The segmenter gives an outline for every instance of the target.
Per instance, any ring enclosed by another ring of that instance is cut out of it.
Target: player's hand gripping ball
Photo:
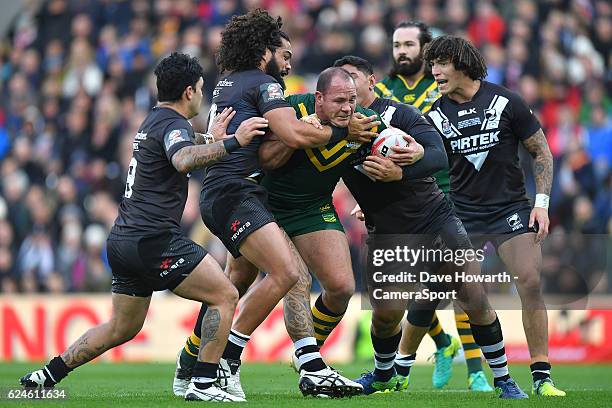
[[[407,134],[400,129],[392,127],[388,127],[382,131],[373,143],[371,151],[373,155],[379,155],[377,156],[387,157],[394,153],[391,149],[392,146],[396,146],[407,147],[409,143],[404,138]]]

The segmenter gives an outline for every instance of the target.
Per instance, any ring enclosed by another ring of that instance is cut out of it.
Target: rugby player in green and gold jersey
[[[393,31],[392,46],[392,67],[388,75],[375,85],[374,91],[378,97],[390,99],[411,105],[421,110],[424,115],[429,111],[434,103],[441,95],[429,68],[423,61],[423,50],[426,44],[432,41],[432,35],[427,25],[421,22],[411,21],[405,21],[398,24]],[[471,391],[492,391],[487,381],[482,370],[480,350],[474,340],[467,316],[463,311],[456,310],[455,319],[463,348],[468,370],[468,386]],[[432,379],[433,385],[437,388],[441,388],[447,384],[452,373],[452,360],[459,349],[459,341],[446,333],[439,323],[438,317],[435,315],[430,328],[429,334],[436,343],[435,368]],[[443,192],[448,194],[450,189],[448,168],[434,174],[438,185]],[[399,366],[395,366],[399,372],[403,369]],[[357,208],[353,213],[359,213]]]

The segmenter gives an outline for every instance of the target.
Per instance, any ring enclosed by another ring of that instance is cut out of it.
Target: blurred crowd
[[[22,0],[22,7],[0,44],[0,292],[43,292],[108,291],[111,278],[104,251],[106,234],[115,219],[137,128],[155,101],[155,84],[152,70],[159,59],[175,49],[199,57],[205,71],[205,93],[209,99],[218,74],[213,57],[224,24],[234,15],[260,6],[281,17],[292,40],[294,54],[292,75],[288,81],[288,93],[311,91],[317,74],[344,54],[357,54],[373,62],[381,79],[391,64],[390,35],[396,22],[414,18],[428,23],[435,34],[458,34],[470,39],[485,53],[489,69],[489,80],[519,92],[540,118],[555,159],[555,178],[550,211],[554,233],[566,238],[550,240],[551,251],[562,252],[545,261],[545,270],[559,286],[551,290],[572,291],[572,281],[553,278],[571,259],[571,234],[599,234],[609,257],[612,201],[612,4],[606,0],[517,0],[512,2],[487,0],[302,0]],[[184,219],[185,230],[224,263],[224,249],[201,224],[197,205],[199,184],[194,176]],[[364,226],[348,215],[353,199],[340,188],[335,199],[355,251],[360,244]],[[605,262],[580,275],[591,291],[611,292],[610,267]],[[530,195],[534,192],[527,155],[524,160]],[[204,128],[205,113],[193,119],[195,129]],[[575,253],[585,255],[590,247],[580,246]],[[360,256],[354,255],[355,269],[360,270]],[[207,98],[201,112],[209,110]]]

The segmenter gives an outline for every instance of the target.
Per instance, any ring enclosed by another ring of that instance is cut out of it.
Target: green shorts
[[[328,199],[321,200],[306,208],[296,207],[291,209],[276,207],[273,202],[270,202],[270,206],[279,226],[284,229],[291,238],[313,232],[325,230],[335,230],[344,232],[343,227],[335,210],[331,197]]]

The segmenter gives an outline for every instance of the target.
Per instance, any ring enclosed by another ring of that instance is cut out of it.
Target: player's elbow
[[[185,161],[184,155],[181,154],[181,150],[172,157],[172,163],[175,169],[180,173],[185,174],[191,171],[190,167],[186,160]]]

